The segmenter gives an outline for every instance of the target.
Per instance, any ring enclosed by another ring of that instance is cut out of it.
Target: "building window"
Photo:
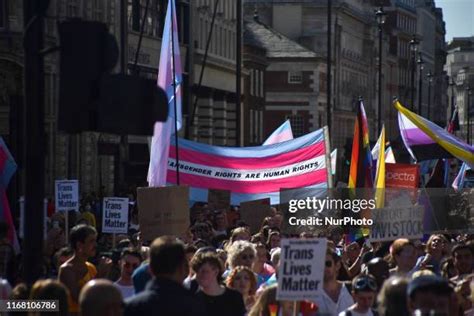
[[[293,84],[301,84],[303,80],[302,72],[300,71],[289,71],[288,74],[288,83]]]
[[[105,21],[104,8],[104,2],[101,0],[97,0],[92,2],[92,19],[96,21],[102,21],[107,22]]]
[[[264,98],[264,72],[262,71],[258,72],[260,73],[260,97]]]
[[[254,96],[254,69],[251,69],[250,74],[250,95]]]
[[[293,134],[295,138],[301,136],[305,134],[304,127],[304,120],[302,116],[300,115],[290,115],[286,117],[286,118],[290,120],[290,122]]]
[[[78,17],[79,15],[79,4],[77,0],[70,0],[72,1],[68,1],[66,5],[66,15],[69,17]]]
[[[258,97],[259,95],[259,87],[260,83],[259,76],[259,70],[255,70],[255,84],[254,95]]]
[[[164,22],[165,13],[164,10],[167,8],[161,5],[160,1],[150,1],[148,4],[147,16],[145,17],[144,30],[144,34],[156,37],[161,37],[160,27],[161,29]],[[129,0],[128,7],[128,17],[129,29],[139,32],[141,29],[142,23],[146,9],[147,0]],[[178,11],[178,7],[176,10]]]
[[[6,4],[7,6],[6,0],[0,0],[0,29],[3,29],[7,27],[7,9]]]

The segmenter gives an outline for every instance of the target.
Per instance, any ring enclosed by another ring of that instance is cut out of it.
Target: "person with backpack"
[[[379,316],[378,312],[372,308],[377,294],[377,284],[376,280],[372,275],[368,274],[360,274],[353,279],[352,286],[352,293],[355,303],[351,306],[339,314],[339,316]]]

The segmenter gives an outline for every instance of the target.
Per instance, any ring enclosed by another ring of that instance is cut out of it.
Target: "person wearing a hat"
[[[408,309],[411,315],[418,310],[424,315],[424,313],[434,313],[437,315],[450,315],[450,299],[454,289],[451,288],[446,280],[436,275],[422,275],[410,281],[407,290],[408,302],[407,300]]]
[[[378,312],[372,309],[377,293],[377,284],[376,280],[372,275],[368,274],[360,274],[353,279],[352,286],[352,295],[354,299],[355,303],[351,306],[339,314],[339,316],[379,316]]]

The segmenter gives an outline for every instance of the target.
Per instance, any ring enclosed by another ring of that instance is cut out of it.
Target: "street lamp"
[[[453,116],[455,109],[455,95],[454,91],[455,85],[455,81],[453,77],[451,76],[448,83],[451,88],[451,117]]]
[[[414,33],[411,41],[410,39],[409,45],[412,56],[411,57],[412,62],[411,69],[411,108],[413,111],[414,107],[414,99],[415,81],[415,70],[416,64],[415,66],[416,52],[417,52],[419,43],[420,43],[415,34]]]
[[[383,7],[380,7],[375,13],[376,21],[377,21],[379,37],[379,54],[378,58],[379,62],[378,67],[378,112],[377,125],[378,131],[381,131],[382,103],[382,37],[383,33],[382,27],[385,22],[386,16],[387,14],[383,11]]]
[[[431,94],[431,86],[433,79],[433,75],[431,71],[431,69],[426,75],[428,83],[428,100],[427,104],[428,110],[427,117],[429,121],[430,118],[430,112]]]
[[[422,115],[422,89],[423,75],[424,63],[421,52],[418,52],[418,56],[417,63],[419,67],[418,94],[418,114],[421,115]]]
[[[467,95],[467,106],[466,108],[467,112],[466,116],[467,120],[467,143],[471,145],[470,120],[469,114],[470,110],[470,97],[472,93],[472,91],[470,87],[468,86],[466,87]]]

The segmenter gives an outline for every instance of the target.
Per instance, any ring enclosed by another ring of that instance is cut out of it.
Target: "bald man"
[[[111,281],[104,279],[96,279],[88,282],[82,289],[80,293],[79,299],[81,314],[83,316],[123,316],[123,299],[120,291]]]

